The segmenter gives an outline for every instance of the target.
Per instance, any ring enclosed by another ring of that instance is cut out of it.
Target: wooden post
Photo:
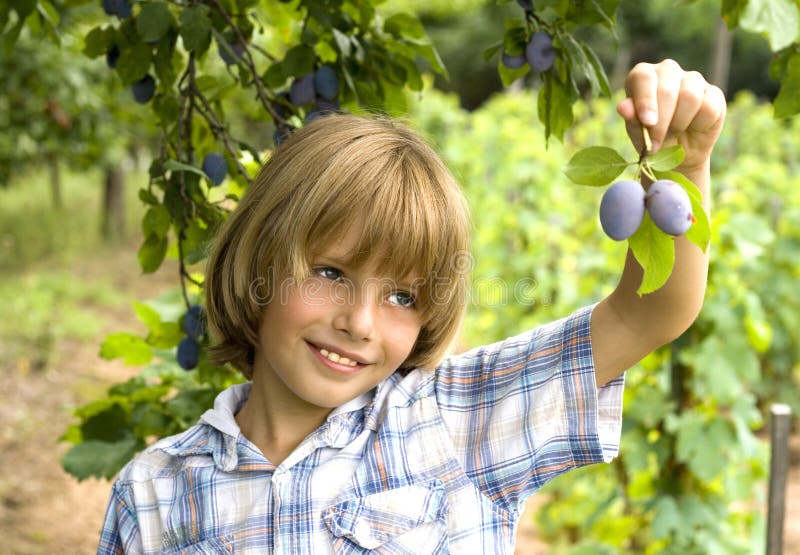
[[[785,498],[790,455],[789,450],[789,439],[791,424],[791,409],[788,405],[775,403],[771,407],[771,453],[768,500],[767,529],[767,555],[783,555],[783,532],[785,513]]]

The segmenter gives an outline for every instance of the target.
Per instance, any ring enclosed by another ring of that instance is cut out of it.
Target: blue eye
[[[402,291],[398,291],[390,295],[390,301],[395,304],[402,307],[409,308],[413,307],[415,304],[415,299],[410,293]]]
[[[342,272],[332,267],[324,267],[314,268],[315,273],[322,277],[334,281],[339,281],[342,277]]]

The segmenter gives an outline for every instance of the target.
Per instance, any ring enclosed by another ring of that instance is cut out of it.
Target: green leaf
[[[152,349],[142,338],[130,333],[123,332],[119,332],[108,335],[104,340],[101,346],[100,352],[100,356],[108,361],[117,358],[123,358],[125,363],[129,365],[140,365],[148,363],[152,358],[153,354]]]
[[[642,268],[644,273],[641,284],[637,291],[640,296],[653,292],[662,287],[669,277],[673,269],[675,260],[674,239],[657,228],[648,214],[646,212],[642,223],[639,228],[629,240],[629,244],[634,256]]]
[[[498,52],[502,51],[503,47],[503,41],[499,41],[484,49],[483,55],[484,61],[488,61],[492,59]]]
[[[86,419],[81,425],[81,435],[84,440],[97,440],[110,442],[114,442],[126,438],[126,428],[128,424],[128,413],[120,404],[115,403],[106,410],[93,415]]]
[[[547,141],[552,134],[556,136],[559,140],[563,140],[563,136],[567,129],[571,126],[573,121],[572,104],[574,100],[570,89],[550,72],[542,74],[544,85],[538,92],[537,105],[539,119],[545,126],[545,136]]]
[[[105,54],[111,45],[114,35],[113,30],[109,30],[99,27],[95,27],[87,34],[84,40],[84,47],[83,52],[87,57],[94,58]]]
[[[600,91],[604,96],[611,96],[611,90],[607,75],[601,61],[593,49],[583,42],[582,47],[585,54],[595,75],[595,79],[599,85]]]
[[[792,0],[749,0],[744,12],[740,17],[739,24],[742,29],[765,35],[773,52],[781,50],[796,41],[800,32],[800,10],[796,2]]]
[[[691,471],[701,480],[710,481],[716,478],[726,467],[730,462],[724,455],[726,450],[735,444],[735,438],[728,422],[723,419],[714,419],[709,422],[704,414],[689,413],[681,416],[678,421],[676,453],[679,460],[687,463]]]
[[[683,161],[684,157],[684,151],[681,145],[677,145],[664,148],[648,155],[646,161],[650,168],[657,171],[665,171],[673,169]]]
[[[116,70],[123,84],[129,85],[143,78],[148,73],[152,60],[152,49],[149,45],[139,42],[130,47],[121,50]]]
[[[185,424],[190,424],[195,422],[202,414],[206,410],[212,406],[216,393],[213,389],[207,388],[196,388],[192,389],[185,389],[181,391],[172,399],[168,401],[165,405],[168,411],[174,415],[178,420]]]
[[[80,480],[92,477],[102,477],[110,480],[133,456],[139,446],[138,440],[132,436],[116,442],[107,442],[95,440],[86,441],[71,448],[62,459],[62,465],[65,470]]]
[[[700,248],[704,253],[708,247],[710,240],[710,224],[708,216],[702,203],[702,197],[698,187],[682,174],[674,171],[654,171],[654,175],[659,179],[669,179],[679,184],[687,193],[690,199],[692,210],[695,221],[686,234],[686,237]]]
[[[291,76],[300,77],[314,70],[315,53],[313,48],[301,44],[295,46],[287,51],[286,55],[283,61],[283,69]]]
[[[147,189],[140,189],[138,193],[139,199],[143,202],[150,205],[155,205],[159,204],[158,198],[152,192]]]
[[[609,147],[595,146],[579,150],[572,157],[569,162],[563,169],[564,173],[574,182],[580,185],[595,186],[604,186],[610,183],[629,165],[616,150]]]
[[[159,329],[161,323],[161,318],[158,312],[151,307],[143,303],[136,301],[133,305],[138,318],[146,325],[149,330]]]
[[[400,38],[424,39],[426,36],[425,30],[421,22],[415,17],[406,13],[398,13],[389,17],[384,24],[384,31]]]
[[[145,237],[154,234],[161,238],[165,237],[169,229],[171,221],[169,212],[163,204],[159,204],[148,209],[142,221],[142,230]]]
[[[180,52],[175,49],[175,45],[177,38],[173,33],[169,33],[160,40],[155,52],[153,61],[156,74],[162,86],[166,89],[170,89],[177,79],[179,72],[185,65]]]
[[[524,54],[527,36],[527,31],[523,23],[519,27],[511,27],[507,29],[504,35],[502,45],[502,50],[509,55],[519,55]]]
[[[588,26],[600,24],[613,29],[615,16],[620,0],[590,0],[582,2],[568,2],[569,10],[566,15],[565,19],[575,24]]]
[[[181,12],[179,20],[180,28],[180,35],[182,39],[184,47],[189,51],[203,51],[208,48],[211,40],[211,21],[208,15],[209,9],[207,5],[199,4],[185,9]]]
[[[449,79],[449,75],[445,66],[437,50],[430,44],[412,44],[413,47],[416,53],[424,59],[430,64],[433,71],[441,75],[444,79]]]
[[[504,87],[508,87],[518,79],[529,73],[531,69],[527,63],[521,67],[516,69],[509,68],[502,63],[502,58],[498,60],[497,66],[501,81]]]
[[[601,88],[595,69],[587,57],[582,44],[569,33],[560,34],[561,41],[572,64],[572,73],[578,70],[588,79],[593,95],[600,94]]]
[[[140,437],[147,437],[153,435],[162,437],[166,435],[165,431],[170,420],[165,415],[158,404],[148,403],[141,403],[134,408],[131,415],[131,420],[136,434]]]
[[[774,118],[786,118],[800,113],[800,52],[795,52],[788,61],[787,66],[786,74],[782,81],[778,94],[774,101]]]
[[[264,72],[263,80],[266,85],[273,88],[278,88],[283,86],[288,76],[285,68],[283,62],[275,62]]]
[[[744,10],[747,6],[749,0],[722,0],[721,10],[724,22],[725,21],[729,29],[735,29],[739,24],[739,19]]]
[[[168,7],[165,3],[158,1],[152,1],[143,5],[139,14],[136,19],[136,27],[139,35],[143,41],[151,43],[157,42],[173,24],[173,19]]]
[[[166,254],[168,242],[166,237],[161,237],[154,233],[150,233],[141,246],[137,254],[140,265],[144,273],[151,273],[157,270],[160,266]]]
[[[203,177],[207,177],[205,173],[201,169],[191,165],[180,162],[176,160],[170,159],[165,162],[163,166],[165,170],[178,172],[183,171],[194,173]]]
[[[351,56],[353,45],[350,36],[344,33],[337,28],[333,28],[332,31],[336,44],[339,50],[344,58],[348,58]]]
[[[653,509],[654,513],[652,524],[652,533],[654,539],[659,540],[668,537],[672,532],[680,529],[682,522],[681,515],[677,504],[672,496],[664,495],[657,500]]]

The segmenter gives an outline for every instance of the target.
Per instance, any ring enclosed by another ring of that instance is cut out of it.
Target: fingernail
[[[646,110],[640,117],[640,121],[643,125],[648,126],[654,126],[657,122],[657,113],[653,110]]]

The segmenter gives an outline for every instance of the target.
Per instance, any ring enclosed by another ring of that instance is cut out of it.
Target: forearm
[[[619,283],[613,292],[596,307],[592,322],[592,335],[598,384],[603,384],[636,363],[652,351],[676,338],[691,325],[702,307],[708,272],[708,250],[704,253],[684,236],[675,237],[675,263],[672,273],[664,286],[652,293],[640,297],[636,292],[642,280],[642,270],[632,253],[628,251],[623,272]],[[702,167],[681,171],[700,188],[705,208],[709,211],[709,193],[710,169],[707,161]]]

